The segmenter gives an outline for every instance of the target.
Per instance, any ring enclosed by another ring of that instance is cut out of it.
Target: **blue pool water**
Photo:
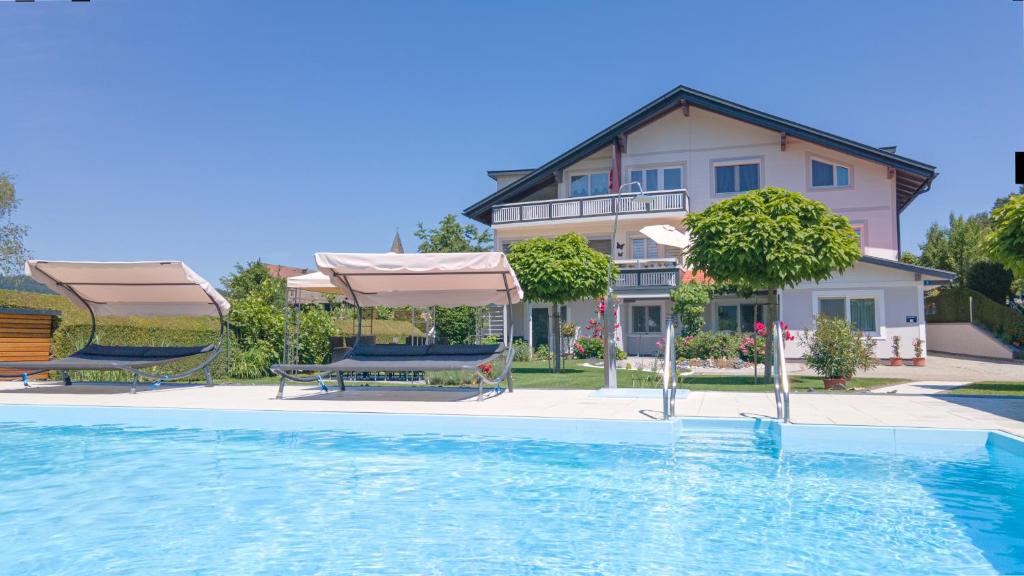
[[[16,409],[4,409],[0,417],[0,574],[220,574],[696,574],[979,574],[1024,572],[1024,457],[983,443],[947,450],[851,453],[780,448],[778,428],[748,425],[705,427],[693,422],[671,430],[678,439],[661,445],[608,444],[416,434],[390,437],[351,432],[220,429],[165,425],[155,416],[152,426],[18,423]]]

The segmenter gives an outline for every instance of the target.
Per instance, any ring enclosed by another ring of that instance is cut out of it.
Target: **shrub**
[[[498,344],[501,340],[499,336],[493,335],[489,335],[481,338],[481,344],[490,345]]]
[[[891,354],[892,358],[900,358],[901,337],[898,335],[894,335],[891,340],[892,340],[891,348]]]
[[[875,342],[854,331],[851,324],[840,318],[830,318],[820,314],[816,320],[816,331],[803,333],[801,339],[807,350],[805,363],[817,373],[826,378],[852,378],[857,371],[868,370],[875,366],[874,348]]]
[[[1013,280],[1012,272],[999,263],[983,261],[974,263],[968,270],[966,277],[966,284],[968,288],[978,291],[999,304],[1003,304],[1012,293],[1011,287]]]
[[[534,360],[549,360],[553,357],[551,351],[547,345],[541,344],[534,349],[533,355]]]
[[[253,379],[270,375],[269,367],[279,359],[278,351],[265,341],[258,341],[248,348],[240,350],[233,354],[229,373],[232,378]]]
[[[445,339],[451,344],[471,344],[475,338],[476,328],[476,309],[469,306],[461,306],[452,308],[436,307],[435,312],[435,319],[436,337]]]
[[[762,364],[765,360],[764,355],[766,341],[764,336],[756,334],[744,334],[738,348],[739,358],[744,361],[752,363],[755,359]]]
[[[711,284],[695,281],[691,281],[675,287],[670,294],[674,303],[673,310],[681,325],[680,334],[684,336],[697,334],[703,329],[705,322],[704,317],[705,309],[710,302],[713,289]]]
[[[603,357],[603,342],[602,338],[584,337],[578,338],[574,346],[574,357],[578,359],[597,358]]]
[[[678,358],[687,359],[717,359],[724,358],[728,359],[741,357],[740,346],[743,342],[744,336],[736,334],[722,333],[714,333],[702,331],[690,336],[684,336],[676,338],[676,353]]]
[[[522,361],[524,362],[532,360],[533,356],[532,351],[527,341],[522,338],[515,338],[513,341],[514,357],[514,361]]]

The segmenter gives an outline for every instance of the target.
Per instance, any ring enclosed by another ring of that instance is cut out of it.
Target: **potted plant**
[[[874,355],[874,341],[853,330],[851,325],[843,319],[819,315],[816,321],[816,329],[812,332],[806,332],[800,337],[806,349],[806,364],[824,378],[825,389],[842,389],[858,370],[867,370],[875,366],[876,362]]]
[[[919,337],[918,337],[913,340],[914,357],[912,361],[913,366],[920,367],[925,366],[926,358],[923,356],[924,352],[924,345],[925,341]]]
[[[902,366],[903,362],[900,356],[900,349],[901,337],[897,335],[892,336],[891,355],[889,359],[889,366]]]

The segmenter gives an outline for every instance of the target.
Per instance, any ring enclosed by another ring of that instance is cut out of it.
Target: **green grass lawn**
[[[943,394],[966,395],[993,395],[1016,396],[1024,396],[1024,382],[988,381],[981,381],[945,392]]]
[[[513,380],[515,388],[557,389],[597,389],[603,386],[602,370],[582,366],[582,361],[570,360],[565,362],[561,374],[554,374],[549,370],[547,362],[526,362],[513,364]],[[754,383],[752,375],[703,375],[683,376],[680,387],[692,390],[763,392],[774,390],[771,384]],[[661,387],[660,375],[620,369],[618,373],[618,387]],[[812,376],[792,376],[791,389],[795,392],[804,392],[808,390],[824,391],[823,379]],[[848,386],[860,389],[875,388],[909,381],[905,379],[887,378],[854,378]]]
[[[552,373],[546,361],[517,362],[513,366],[513,382],[516,389],[576,389],[593,390],[603,387],[603,375],[600,369],[583,366],[584,361],[568,360],[563,363],[562,373],[556,374]],[[683,377],[680,387],[693,390],[752,392],[768,392],[774,390],[771,384],[754,383],[751,375],[696,375]],[[636,387],[661,388],[661,375],[620,369],[618,373],[618,385],[622,388]],[[795,392],[824,391],[822,378],[801,375],[791,377],[791,389]],[[856,378],[849,383],[852,388],[866,389],[901,383],[909,380],[892,378]],[[251,385],[278,384],[278,377],[267,377],[254,380],[215,380],[219,384]],[[401,382],[374,382],[374,386],[399,385],[409,385]],[[324,382],[333,387],[336,381],[331,377]],[[315,385],[292,382],[288,385]]]

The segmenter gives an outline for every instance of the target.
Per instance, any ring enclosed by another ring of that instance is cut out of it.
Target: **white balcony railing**
[[[679,268],[620,268],[619,277],[615,284],[616,290],[626,290],[672,289],[679,284]]]
[[[687,212],[689,208],[689,199],[685,190],[650,192],[653,199],[649,204],[635,201],[636,194],[607,195],[547,200],[499,205],[492,207],[492,224],[501,224],[553,220],[614,215],[613,205],[617,204],[618,214],[630,214],[680,211]]]

